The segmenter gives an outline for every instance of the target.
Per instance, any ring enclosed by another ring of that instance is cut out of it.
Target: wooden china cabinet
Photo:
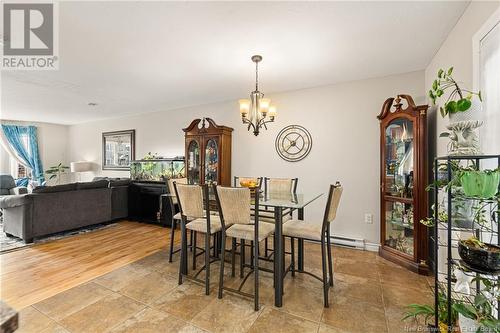
[[[380,123],[380,148],[381,156],[380,163],[381,245],[379,252],[380,256],[420,274],[429,274],[428,257],[428,232],[427,227],[418,222],[428,215],[428,194],[425,190],[427,181],[427,144],[426,121],[428,105],[422,105],[416,106],[411,96],[407,95],[399,95],[395,98],[389,98],[384,102],[381,112],[378,116]]]
[[[214,183],[225,186],[231,186],[231,154],[232,128],[218,125],[210,118],[194,119],[189,126],[183,130],[185,133],[185,147],[186,175],[190,184],[209,184]]]

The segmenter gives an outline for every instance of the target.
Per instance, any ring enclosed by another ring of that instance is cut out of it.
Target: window
[[[10,159],[11,165],[11,174],[12,174],[14,178],[22,178],[29,177],[30,175],[29,170],[27,167],[20,163],[15,159],[11,157]],[[29,138],[27,134],[26,135],[22,135],[22,143],[24,147],[29,154],[30,151],[29,142]]]
[[[483,97],[482,107],[484,124],[480,129],[482,151],[486,154],[498,154],[500,151],[500,10],[497,10],[481,29],[474,37],[475,77],[475,90],[481,90]]]

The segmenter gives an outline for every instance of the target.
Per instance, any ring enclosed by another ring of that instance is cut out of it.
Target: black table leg
[[[304,241],[302,238],[298,238],[298,269],[299,271],[303,271],[304,269]],[[304,220],[304,210],[305,209],[301,208],[299,209],[298,210],[298,219],[300,220]]]
[[[274,244],[274,259],[275,297],[275,307],[282,307],[283,285],[283,255],[284,251],[283,247],[282,226],[282,207],[275,207],[275,236],[276,244]]]

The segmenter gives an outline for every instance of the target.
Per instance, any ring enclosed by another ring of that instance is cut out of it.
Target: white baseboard
[[[368,251],[374,252],[378,252],[380,247],[380,244],[372,243],[365,242],[365,250]]]

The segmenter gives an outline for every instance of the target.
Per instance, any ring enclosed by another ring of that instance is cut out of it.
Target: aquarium
[[[161,158],[137,160],[132,161],[130,169],[132,180],[141,181],[158,181],[163,182],[171,178],[181,178],[185,177],[185,166],[184,157],[177,157],[173,158]]]

